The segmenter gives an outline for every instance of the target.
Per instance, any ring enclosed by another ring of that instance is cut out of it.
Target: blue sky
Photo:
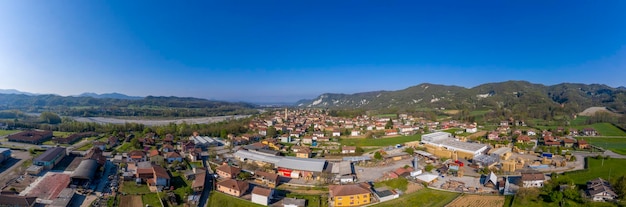
[[[42,93],[72,95],[88,92],[104,93],[117,92],[133,95],[189,96],[222,100],[264,102],[295,101],[304,98],[313,98],[324,92],[351,93],[378,90],[396,90],[426,82],[471,87],[484,83],[511,80],[522,80],[549,85],[563,82],[600,83],[615,87],[626,84],[626,1],[418,1],[189,1],[184,3],[168,1],[52,1],[0,1],[0,88]]]

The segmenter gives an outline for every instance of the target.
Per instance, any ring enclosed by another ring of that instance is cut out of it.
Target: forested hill
[[[12,110],[17,110],[22,112],[33,113],[47,111],[51,111],[66,116],[146,116],[179,117],[218,116],[225,115],[248,114],[257,113],[256,105],[245,103],[236,103],[221,101],[217,101],[195,98],[169,97],[160,97],[150,96],[140,99],[125,99],[81,97],[50,95],[0,94],[0,111],[6,112]]]
[[[626,110],[626,88],[622,87],[616,88],[598,84],[586,84],[564,83],[548,86],[522,81],[506,81],[508,82],[489,83],[470,88],[432,84],[426,83],[396,91],[381,91],[350,94],[336,94],[328,93],[311,100],[301,100],[295,104],[300,107],[312,107],[346,109],[347,108],[369,110],[394,111],[413,111],[426,108],[430,109],[439,108],[465,110],[480,110],[485,109],[500,110],[529,117],[542,118],[547,115],[554,117],[555,113],[566,114],[578,113],[591,106],[604,106],[615,112],[624,114]]]

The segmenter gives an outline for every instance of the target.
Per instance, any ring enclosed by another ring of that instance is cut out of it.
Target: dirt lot
[[[584,116],[591,116],[595,115],[596,112],[607,112],[605,113],[620,115],[608,110],[606,107],[590,107],[584,110],[584,111],[579,113],[579,115]]]
[[[499,207],[503,206],[505,201],[505,197],[503,196],[494,196],[472,195],[463,195],[452,202],[449,204],[445,206],[448,207]]]
[[[121,196],[120,199],[120,206],[136,207],[140,207],[143,206],[142,200],[141,196],[135,195],[133,196]]]
[[[11,158],[3,163],[2,167],[0,167],[0,187],[5,186],[10,189],[9,185],[17,184],[17,186],[13,186],[17,189],[24,189],[20,185],[20,183],[25,183],[22,181],[15,181],[19,176],[23,174],[23,172],[28,166],[25,167],[21,165],[27,160],[32,158],[29,152],[25,151],[20,151],[12,150],[12,158]],[[30,184],[29,182],[26,186]]]

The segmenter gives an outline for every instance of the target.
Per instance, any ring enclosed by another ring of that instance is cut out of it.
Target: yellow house
[[[266,145],[270,148],[274,150],[280,150],[282,146],[280,146],[275,139],[267,139],[262,141],[262,144]]]
[[[368,187],[369,185],[365,183],[360,184],[342,185],[330,185],[329,187],[330,199],[334,206],[357,206],[366,205],[371,203],[371,192]]]

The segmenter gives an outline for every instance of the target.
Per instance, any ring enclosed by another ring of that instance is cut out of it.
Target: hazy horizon
[[[41,94],[78,95],[85,92],[102,93],[120,93],[131,96],[174,96],[260,103],[294,102],[301,99],[312,99],[323,93],[353,93],[382,90],[399,90],[422,83],[453,85],[469,88],[485,83],[519,80],[548,85],[566,82],[590,84],[595,83],[616,87],[626,85],[626,17],[626,1],[514,2],[489,1],[467,2],[431,2],[397,1],[392,2],[332,1],[298,2],[281,1],[211,2],[198,1],[173,4],[166,1],[67,1],[60,2],[0,1],[0,88]]]

